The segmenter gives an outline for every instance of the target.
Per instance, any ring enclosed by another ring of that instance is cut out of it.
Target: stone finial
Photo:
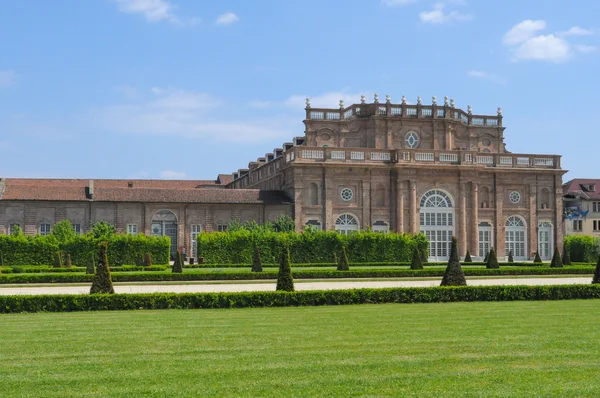
[[[391,98],[389,94],[386,94],[386,103],[391,103]]]
[[[432,104],[435,105],[437,104],[437,100],[436,96],[433,96],[432,99]]]
[[[444,105],[447,106],[448,106],[449,103],[448,102],[449,98],[448,100],[448,96],[444,96]]]
[[[402,104],[406,104],[406,96],[403,95],[402,98]]]
[[[365,104],[366,102],[366,97],[363,95],[361,95],[361,104]]]
[[[454,99],[450,99],[450,106],[453,107],[455,106],[455,103]]]
[[[311,103],[310,98],[307,97],[305,101],[306,103],[306,108],[310,108],[311,107]]]
[[[421,98],[419,95],[417,98],[417,104],[420,105],[421,105]]]
[[[472,109],[471,105],[469,105],[467,106],[468,114],[472,114]]]
[[[378,93],[375,93],[374,96],[374,102],[377,103],[379,102],[379,97]]]
[[[344,109],[344,100],[340,100],[339,103],[339,105],[340,109]]]
[[[502,116],[502,109],[503,108],[499,107],[498,106],[497,111],[498,116]]]

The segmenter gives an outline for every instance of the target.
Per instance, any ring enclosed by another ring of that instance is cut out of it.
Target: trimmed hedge
[[[350,262],[349,267],[371,267],[394,266],[409,266],[413,263],[411,262],[400,261],[402,262]],[[197,268],[251,268],[252,264],[226,264],[221,263],[217,264],[187,264],[183,267],[192,269]],[[328,267],[337,266],[339,263],[331,263],[292,263],[292,268],[315,267]],[[514,263],[498,263],[503,267],[510,267],[514,266],[521,267],[543,267],[549,264],[525,262],[516,262]],[[471,263],[461,263],[461,266],[465,267],[476,266],[485,266],[486,262],[473,262]],[[448,262],[428,262],[422,265],[426,267],[431,266],[446,266]],[[278,267],[278,264],[274,263],[263,263],[263,267]],[[593,263],[577,263],[576,265],[590,265]]]
[[[267,231],[254,232],[245,230],[239,230],[234,232],[200,233],[197,238],[198,255],[203,258],[205,264],[250,264],[252,260],[254,247],[258,245],[263,263],[276,263],[279,247],[284,245],[290,248],[290,259],[292,263],[327,263],[331,261],[331,254],[340,252],[342,245],[346,246],[349,262],[411,261],[412,249],[418,246],[419,250],[427,250],[429,243],[423,234],[415,235],[390,233],[384,234],[369,232],[359,232],[348,235],[342,235],[334,231],[318,231],[299,233],[279,233]]]
[[[141,273],[119,272],[111,273],[113,282],[176,281],[242,280],[276,280],[278,273],[274,271],[264,271],[260,273],[247,272],[243,273],[225,273],[221,272],[201,273],[139,272]],[[381,269],[340,271],[330,270],[292,270],[293,278],[298,279],[368,278],[394,278],[417,277],[443,277],[444,269],[426,269],[418,270],[403,269],[389,270]],[[508,267],[496,269],[475,268],[466,268],[462,271],[467,276],[554,275],[590,275],[594,273],[594,267],[588,266],[584,267],[573,266],[562,268],[536,267]],[[16,274],[0,275],[0,284],[53,283],[83,283],[92,281],[92,275],[75,273],[67,274]]]
[[[305,306],[375,304],[390,303],[426,303],[496,301],[600,299],[600,285],[584,285],[528,286],[470,286],[448,287],[411,288],[361,289],[288,292],[201,293],[195,294],[156,293],[152,294],[46,295],[28,296],[0,296],[0,313],[93,311],[108,310],[203,309]]]
[[[564,237],[564,245],[569,248],[569,257],[572,262],[595,262],[600,254],[600,240],[592,236],[580,235],[572,235]]]
[[[0,235],[0,251],[3,255],[4,265],[47,265],[54,264],[54,255],[59,252],[69,253],[74,265],[83,266],[89,263],[91,256],[98,253],[101,240],[90,235],[81,235],[61,244],[53,235],[43,236],[24,236]],[[160,264],[168,264],[170,255],[170,241],[168,237],[158,237],[139,235],[116,235],[108,238],[109,245],[108,250],[109,263],[118,266],[125,264],[135,264],[140,253],[150,253],[155,263]]]

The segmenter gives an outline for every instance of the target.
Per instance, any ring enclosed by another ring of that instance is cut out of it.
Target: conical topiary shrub
[[[349,271],[349,262],[348,260],[347,253],[345,245],[342,245],[340,255],[337,271]]]
[[[252,266],[252,272],[262,272],[263,270],[261,257],[259,248],[256,244],[254,247],[253,259]]]
[[[152,265],[152,257],[151,253],[145,253],[144,260],[143,266],[144,264],[147,267],[151,267]]]
[[[555,246],[554,254],[553,255],[550,266],[552,268],[562,268],[563,266],[563,264],[561,256],[557,246]]]
[[[487,264],[489,257],[489,251],[488,251],[485,256],[483,262]]]
[[[289,250],[286,246],[282,245],[280,248],[279,259],[279,269],[276,288],[277,291],[286,291],[290,292],[294,291],[294,287],[293,278],[291,271],[290,258]]]
[[[422,249],[421,252],[421,260],[423,264],[424,264],[428,262],[427,251],[426,249]]]
[[[453,237],[452,240],[451,252],[447,267],[440,286],[465,286],[467,285],[464,273],[461,266],[458,258],[457,247],[457,241],[455,237]]]
[[[570,249],[569,245],[565,244],[563,248],[563,255],[562,259],[563,261],[563,265],[572,265],[571,260],[570,253]]]
[[[175,257],[174,263],[172,267],[172,273],[182,273],[183,269],[183,264],[181,252],[178,250]]]
[[[418,248],[413,249],[413,253],[410,270],[423,270],[423,266],[419,252]]]
[[[95,260],[93,254],[92,254],[89,259],[86,266],[86,274],[94,274],[95,272]]]
[[[514,260],[512,250],[510,250],[509,253],[508,258],[508,262],[510,263],[514,263]]]
[[[63,267],[63,260],[62,255],[60,251],[56,251],[54,257],[54,267],[57,268]]]
[[[71,257],[69,253],[67,253],[65,257],[65,266],[69,268],[72,267],[72,262]]]
[[[598,258],[596,267],[592,282],[594,284],[600,284],[600,255]]]
[[[536,252],[535,255],[534,260],[533,262],[537,264],[539,264],[543,263],[539,254],[539,252]]]
[[[490,269],[494,269],[499,268],[499,264],[498,262],[496,253],[494,248],[492,247],[488,255],[488,259],[486,263],[486,268]]]
[[[92,280],[92,284],[90,294],[113,294],[114,290],[110,273],[110,270],[108,262],[107,249],[108,243],[103,241],[100,245],[98,260],[98,264],[97,268],[96,273]]]
[[[467,249],[466,255],[465,256],[464,263],[472,263],[472,260],[471,255],[469,250]]]

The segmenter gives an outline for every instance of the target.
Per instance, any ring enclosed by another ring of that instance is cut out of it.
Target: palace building
[[[408,104],[403,96],[401,104],[392,104],[389,96],[381,102],[376,94],[373,103],[367,103],[363,95],[360,103],[345,107],[341,100],[338,109],[312,108],[308,98],[306,105],[305,134],[248,164],[248,168],[207,181],[27,179],[0,178],[0,233],[9,233],[12,226],[18,225],[28,234],[47,234],[56,222],[68,218],[79,232],[88,230],[94,222],[103,220],[115,225],[118,232],[170,236],[173,249],[183,246],[195,257],[195,237],[201,231],[223,231],[231,220],[264,222],[287,214],[294,218],[298,232],[307,226],[344,233],[369,229],[381,232],[425,233],[430,242],[431,260],[448,259],[451,236],[457,236],[460,257],[469,250],[474,257],[482,258],[493,246],[501,259],[511,252],[516,260],[530,259],[537,250],[543,259],[551,259],[555,243],[561,248],[564,231],[562,223],[562,176],[566,171],[561,168],[559,155],[514,154],[506,150],[501,108],[496,115],[475,115],[470,106],[464,112],[446,97],[441,105],[433,97],[431,105],[423,105],[419,96],[416,104]]]

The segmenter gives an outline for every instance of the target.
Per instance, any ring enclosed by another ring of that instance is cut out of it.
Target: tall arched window
[[[553,243],[553,225],[549,222],[540,222],[538,228],[538,249],[540,256],[542,260],[549,260],[552,258],[553,252],[552,250],[554,246]]]
[[[385,205],[385,188],[382,184],[378,184],[375,191],[375,205],[379,207],[384,207]]]
[[[480,190],[480,204],[481,208],[489,208],[490,199],[489,188],[483,186]]]
[[[346,235],[359,230],[359,226],[358,221],[353,215],[349,214],[341,214],[337,219],[335,223],[335,229],[338,233]]]
[[[439,190],[430,190],[423,195],[420,202],[420,231],[425,234],[430,243],[430,250],[429,257],[435,260],[444,260],[448,258],[454,229],[453,230],[454,211],[452,199],[446,192]]]
[[[307,201],[309,205],[318,205],[319,203],[318,197],[319,195],[319,190],[317,184],[313,182],[308,185],[308,195]]]
[[[511,251],[515,260],[526,260],[527,247],[526,244],[526,225],[524,219],[519,216],[509,216],[506,222],[505,243],[505,252],[507,257]]]
[[[170,210],[161,210],[153,214],[151,226],[151,234],[154,236],[169,236],[171,245],[170,252],[172,257],[174,257],[178,249],[177,236],[178,223],[176,215]]]

